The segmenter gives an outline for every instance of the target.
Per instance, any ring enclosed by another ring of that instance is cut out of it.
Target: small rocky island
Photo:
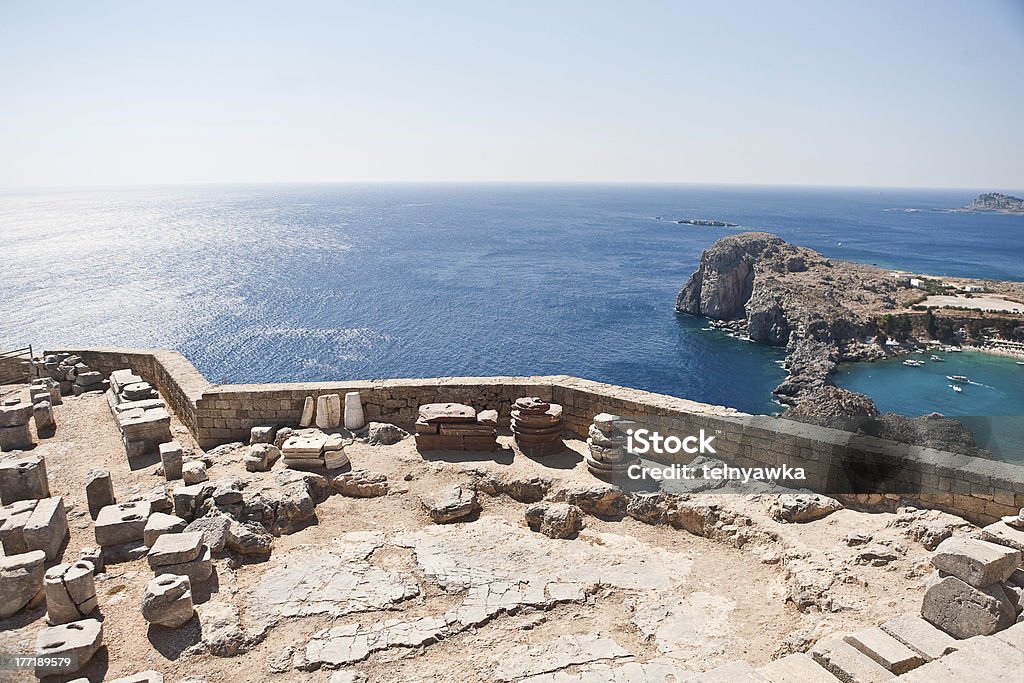
[[[1019,198],[1000,193],[982,193],[968,205],[957,210],[961,212],[993,212],[1014,215],[1024,216],[1024,199]]]
[[[674,222],[678,224],[706,227],[727,227],[731,228],[742,227],[738,224],[732,223],[724,221],[712,219],[679,219]]]

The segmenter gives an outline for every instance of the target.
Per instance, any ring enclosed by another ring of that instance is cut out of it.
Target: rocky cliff
[[[833,261],[813,250],[793,245],[770,233],[750,232],[722,238],[702,254],[699,266],[677,296],[676,310],[709,318],[760,343],[787,347],[788,379],[775,390],[782,402],[794,405],[806,395],[831,384],[830,376],[842,360],[861,360],[885,355],[880,348],[863,342],[876,334],[875,318],[880,311],[897,309],[897,285],[886,272],[869,266]]]

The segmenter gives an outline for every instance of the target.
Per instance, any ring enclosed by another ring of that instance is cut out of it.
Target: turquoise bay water
[[[71,190],[0,191],[0,346],[111,345],[178,348],[213,382],[253,382],[462,375],[570,374],[766,414],[780,410],[769,392],[782,380],[781,351],[729,338],[701,321],[673,313],[675,295],[697,265],[701,251],[734,230],[674,224],[676,218],[713,218],[771,232],[836,258],[933,273],[1024,280],[1024,220],[1016,217],[931,211],[966,204],[977,192],[688,186],[370,185],[264,185]],[[850,379],[890,410],[921,413],[923,395],[950,390],[928,385],[899,394],[886,387],[906,384],[905,368],[877,365],[851,370]],[[1024,382],[995,384],[1003,394],[986,409],[1024,415]],[[966,389],[963,401],[925,410],[981,412]]]

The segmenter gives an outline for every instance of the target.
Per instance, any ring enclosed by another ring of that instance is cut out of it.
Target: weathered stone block
[[[190,580],[185,576],[164,573],[159,575],[147,584],[142,600],[141,610],[144,618],[147,622],[170,628],[179,628],[192,618],[194,611]]]
[[[145,501],[138,501],[108,506],[102,509],[97,517],[94,530],[97,543],[101,546],[114,546],[143,541],[145,526],[150,513],[149,503]]]
[[[5,555],[13,555],[28,552],[29,549],[24,539],[24,525],[31,516],[37,502],[33,500],[26,500],[13,503],[0,508],[0,539]]]
[[[110,472],[105,469],[92,469],[86,473],[86,495],[90,516],[95,519],[102,508],[116,503]]]
[[[837,638],[816,644],[810,653],[815,662],[846,683],[878,683],[895,678],[894,674],[843,640]]]
[[[39,500],[24,527],[24,536],[26,545],[29,550],[43,550],[48,561],[52,561],[58,557],[61,548],[69,535],[66,513],[62,498],[58,496]]]
[[[56,425],[53,415],[52,406],[49,400],[49,391],[45,392],[46,399],[33,403],[33,421],[35,424],[37,435],[42,438],[51,436],[55,433]]]
[[[0,405],[0,428],[5,428],[26,425],[32,417],[33,413],[33,403],[21,401],[10,405]]]
[[[172,441],[159,444],[158,448],[165,478],[168,482],[182,478],[183,458],[183,453],[181,445],[176,441]]]
[[[818,664],[809,656],[803,653],[794,653],[770,662],[757,670],[760,674],[773,683],[841,683],[838,679]]]
[[[953,537],[945,540],[937,547],[931,558],[931,563],[940,571],[958,578],[972,586],[980,588],[1005,581],[1020,564],[1020,551],[990,542],[960,537]]]
[[[210,548],[204,545],[201,549],[200,554],[192,561],[175,564],[163,565],[156,568],[156,573],[163,573],[187,576],[192,585],[201,584],[210,579],[213,570],[212,555]]]
[[[431,495],[421,497],[421,502],[431,519],[437,523],[447,523],[467,518],[480,510],[475,490],[455,485],[447,487]]]
[[[249,444],[273,444],[276,430],[276,425],[259,425],[251,428]]]
[[[30,603],[43,588],[46,556],[42,550],[35,550],[30,552],[0,557],[0,618],[10,617]]]
[[[196,460],[184,463],[182,470],[182,479],[187,486],[190,486],[204,482],[208,480],[207,468],[204,462]]]
[[[1005,628],[1014,623],[1016,612],[1012,603],[998,584],[979,589],[969,585],[955,576],[946,576],[928,587],[922,602],[921,617],[955,638],[962,639],[980,635],[990,635]]]
[[[36,666],[36,677],[73,673],[84,667],[99,648],[102,642],[102,622],[95,619],[84,619],[66,624],[44,628],[37,636],[35,654],[45,662],[61,661],[66,658],[69,664],[59,664],[55,666]]]
[[[50,495],[44,457],[37,455],[25,455],[0,460],[0,503],[5,505],[23,500],[46,498]]]
[[[156,569],[163,566],[190,562],[198,557],[203,545],[203,534],[200,532],[184,533],[160,535],[150,549],[147,558],[150,567]]]

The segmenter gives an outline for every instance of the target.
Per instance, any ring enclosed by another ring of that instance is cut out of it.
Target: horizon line
[[[306,186],[372,186],[376,185],[409,186],[543,186],[551,187],[566,186],[603,186],[684,187],[689,186],[710,187],[755,188],[915,191],[957,191],[987,193],[991,192],[1024,193],[1024,188],[997,188],[976,186],[876,185],[852,185],[817,183],[771,183],[747,182],[679,181],[643,180],[240,180],[236,181],[188,181],[47,185],[0,185],[0,192],[21,191],[58,191],[113,190],[179,187]]]

